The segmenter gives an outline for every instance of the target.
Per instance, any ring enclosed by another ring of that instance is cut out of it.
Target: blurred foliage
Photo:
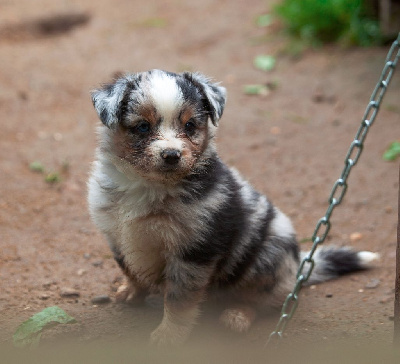
[[[397,159],[400,155],[400,141],[396,141],[390,144],[390,145],[386,150],[383,155],[383,159],[386,161],[393,161]]]
[[[41,312],[35,314],[18,326],[13,336],[13,342],[15,347],[22,348],[34,348],[38,347],[41,337],[43,331],[58,324],[64,324],[75,323],[76,321],[73,317],[69,316],[66,312],[57,306],[44,308]]]
[[[265,71],[269,71],[273,70],[276,64],[276,59],[274,56],[268,55],[259,55],[255,57],[253,62],[255,67],[258,69]]]
[[[378,21],[374,19],[366,1],[360,0],[284,0],[274,7],[274,11],[277,16],[282,19],[289,33],[293,36],[312,46],[319,46],[324,43],[335,42],[339,42],[345,45],[351,45],[368,46],[382,44],[382,37]]]

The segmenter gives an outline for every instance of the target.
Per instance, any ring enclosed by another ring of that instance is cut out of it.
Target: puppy
[[[215,142],[216,129],[224,109],[227,91],[200,74],[187,72],[179,74],[158,70],[126,75],[92,93],[93,104],[103,125],[99,128],[99,146],[88,185],[89,189],[88,200],[92,219],[106,237],[116,260],[128,278],[130,284],[119,292],[119,298],[140,302],[151,292],[161,292],[164,298],[164,313],[162,321],[151,335],[151,341],[156,344],[181,344],[187,339],[199,313],[199,305],[210,295],[216,294],[227,306],[220,317],[224,325],[239,332],[248,330],[257,313],[271,307],[280,307],[289,291],[293,288],[299,263],[300,254],[293,227],[289,219],[264,196],[256,191],[233,169],[226,166],[218,157]],[[316,268],[308,282],[316,283],[353,271],[366,268],[378,255],[368,252],[355,252],[347,248],[320,248],[315,256]]]

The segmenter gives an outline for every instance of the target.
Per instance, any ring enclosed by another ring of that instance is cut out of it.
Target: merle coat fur
[[[235,170],[226,166],[218,156],[215,143],[216,128],[224,110],[226,95],[225,89],[197,72],[178,74],[158,70],[126,75],[92,93],[94,106],[103,125],[99,129],[99,146],[89,182],[89,208],[93,220],[106,237],[116,260],[128,278],[129,283],[118,292],[119,298],[139,302],[150,292],[160,292],[164,298],[164,315],[161,323],[150,337],[155,344],[179,344],[186,340],[196,320],[201,302],[215,293],[228,305],[221,315],[221,321],[232,330],[244,331],[249,328],[257,313],[271,307],[279,307],[294,284],[300,254],[293,227],[289,219],[263,195],[254,190]],[[356,253],[347,248],[327,248],[317,253],[317,268],[311,277],[312,282],[323,281],[351,271],[364,268],[376,256],[367,252]]]

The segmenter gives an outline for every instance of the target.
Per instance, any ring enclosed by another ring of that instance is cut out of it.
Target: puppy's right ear
[[[93,105],[100,119],[104,125],[111,129],[114,129],[120,120],[122,113],[123,104],[123,100],[127,92],[129,81],[127,78],[121,78],[110,84],[104,85],[101,89],[95,90],[91,93]]]

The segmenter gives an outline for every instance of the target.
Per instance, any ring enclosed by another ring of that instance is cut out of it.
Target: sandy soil
[[[101,83],[110,80],[115,73],[160,68],[173,71],[198,70],[222,82],[228,88],[228,101],[219,132],[219,150],[223,159],[237,168],[261,191],[292,217],[300,240],[311,237],[316,222],[325,212],[331,187],[341,172],[345,155],[360,122],[373,88],[381,71],[388,48],[346,49],[332,47],[306,52],[297,60],[284,52],[286,42],[276,29],[259,29],[254,23],[255,17],[269,10],[270,3],[252,0],[233,2],[221,0],[187,1],[180,0],[156,1],[55,0],[19,1],[1,0],[0,5],[0,322],[0,345],[11,346],[13,333],[18,324],[45,307],[58,305],[78,320],[76,324],[49,330],[43,336],[43,345],[63,339],[79,342],[144,343],[161,318],[161,309],[150,302],[146,307],[138,308],[114,303],[114,295],[122,276],[103,239],[89,219],[86,203],[86,182],[95,147],[96,116],[88,93]],[[303,290],[298,311],[286,330],[285,343],[306,343],[366,339],[387,344],[392,340],[398,180],[398,163],[382,161],[382,154],[389,144],[399,138],[400,104],[400,77],[399,69],[382,104],[378,118],[369,135],[361,160],[351,173],[346,201],[334,212],[329,242],[379,252],[383,258],[374,269]],[[206,309],[188,344],[226,345],[236,347],[261,347],[277,322],[277,316],[259,319],[247,335],[238,336],[225,332]],[[270,54],[277,56],[277,68],[267,73],[255,69],[252,63],[255,55]],[[266,97],[248,96],[243,93],[243,85],[262,82],[277,85]],[[112,302],[93,306],[92,298],[107,294]],[[55,183],[45,182],[45,174],[55,171],[62,180]],[[29,165],[38,160],[46,170],[42,173],[32,171]],[[56,22],[38,22],[34,20],[62,15]],[[76,291],[75,297],[62,295],[67,289]]]

